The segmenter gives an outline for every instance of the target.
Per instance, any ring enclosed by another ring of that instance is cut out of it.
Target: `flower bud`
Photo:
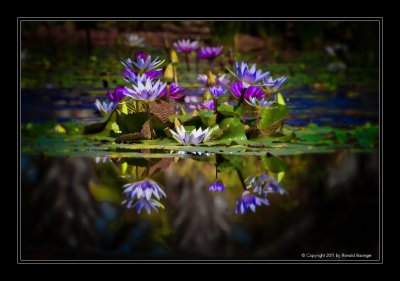
[[[171,62],[167,67],[164,73],[164,80],[169,83],[172,83],[174,80],[174,75],[173,66]]]
[[[216,85],[216,81],[215,77],[211,71],[210,70],[208,74],[207,85],[208,87],[212,87]]]
[[[179,62],[178,56],[175,50],[173,49],[171,49],[171,54],[170,52],[171,58],[171,63],[174,64],[178,64]]]

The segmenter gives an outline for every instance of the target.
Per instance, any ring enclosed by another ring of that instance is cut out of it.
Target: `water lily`
[[[262,175],[254,177],[249,180],[249,184],[248,188],[253,188],[254,186],[254,192],[261,194],[264,194],[264,198],[269,193],[287,194],[287,192],[283,187],[283,186],[276,181],[273,177],[267,174],[262,174]]]
[[[223,47],[221,46],[217,46],[213,47],[204,47],[197,51],[198,58],[199,57],[203,59],[213,59],[220,55],[222,52]]]
[[[212,94],[215,98],[218,98],[226,92],[226,89],[222,86],[212,86],[214,87],[209,87],[209,91],[211,95]]]
[[[267,205],[269,205],[269,201],[265,198],[260,198],[252,194],[248,191],[244,191],[241,197],[237,199],[236,203],[235,214],[238,214],[239,212],[243,215],[244,214],[250,209],[254,212],[256,211],[256,206]]]
[[[266,77],[264,81],[265,83],[265,84],[269,90],[278,90],[287,79],[287,77],[283,76],[276,79],[273,79],[273,78],[269,76],[270,77]]]
[[[240,81],[239,81],[230,86],[233,93],[236,98],[241,99],[243,91],[244,91],[244,99],[250,100],[250,97],[254,97],[260,100],[261,99],[265,96],[265,93],[261,88],[253,86],[250,86],[246,88],[244,87],[244,83],[243,83]]]
[[[166,83],[162,84],[160,80],[159,80],[155,83],[154,84],[150,78],[146,78],[146,82],[144,83],[143,84],[140,80],[136,85],[132,84],[133,89],[126,87],[125,86],[126,91],[123,94],[136,100],[150,101],[155,99],[161,96],[162,92],[165,88],[166,87]]]
[[[268,101],[264,98],[260,99],[256,99],[258,98],[254,96],[253,97],[249,97],[249,99],[246,99],[246,102],[250,105],[256,107],[261,107],[263,108],[268,107],[275,103],[275,101]]]
[[[166,195],[162,188],[155,181],[149,180],[144,180],[142,181],[126,184],[123,186],[124,190],[123,192],[129,201],[130,200],[141,199],[143,198],[147,200],[149,200],[154,196],[159,201],[162,197],[166,197]]]
[[[225,187],[224,184],[217,180],[216,181],[212,183],[209,187],[209,191],[214,192],[218,191],[220,192],[224,191]]]
[[[246,88],[253,84],[260,84],[259,81],[263,82],[264,78],[268,77],[268,76],[270,72],[268,72],[262,73],[262,70],[257,70],[256,68],[256,64],[253,64],[251,68],[249,67],[247,63],[243,62],[242,61],[241,66],[237,61],[236,63],[237,75],[235,75],[238,79],[238,80],[242,82],[245,88]]]
[[[192,145],[190,144],[196,145],[200,144],[202,142],[207,142],[210,138],[212,133],[209,128],[208,128],[203,131],[202,128],[195,129],[194,128],[190,134],[187,133],[183,125],[177,125],[175,126],[176,132],[170,129],[169,130],[171,133],[174,139],[178,141],[180,144],[185,145]]]
[[[101,102],[97,99],[96,98],[95,105],[96,107],[99,112],[103,114],[107,114],[113,111],[115,104],[113,102],[109,102],[105,101]]]
[[[188,38],[187,40],[183,39],[184,40],[179,40],[173,44],[177,52],[188,53],[198,49],[199,47],[199,42],[197,41],[190,41]]]
[[[164,60],[159,60],[158,57],[156,59],[152,60],[152,58],[150,54],[146,59],[139,57],[136,58],[136,62],[133,61],[129,58],[122,61],[122,64],[126,67],[132,69],[134,65],[140,72],[144,73],[153,70],[159,70],[161,69],[157,69],[164,63]]]
[[[146,77],[154,79],[154,78],[159,76],[163,74],[163,70],[162,69],[159,69],[155,70],[151,70],[145,73]]]
[[[182,97],[186,89],[183,87],[178,86],[176,83],[171,83],[170,86],[170,98],[174,99],[178,99]],[[167,90],[165,87],[161,94],[161,96],[163,96],[167,94]]]
[[[200,110],[214,110],[215,108],[215,104],[213,99],[209,99],[211,100],[208,100],[202,103],[197,105],[196,108]]]
[[[136,209],[137,213],[139,213],[140,214],[142,209],[144,208],[148,214],[150,214],[152,209],[158,212],[158,208],[164,208],[164,206],[158,201],[153,199],[149,200],[144,199],[140,199],[131,207],[134,207]],[[131,206],[127,207],[130,208]]]
[[[125,35],[125,40],[126,44],[130,46],[131,47],[143,47],[144,45],[144,38],[137,34],[131,33]]]
[[[135,55],[135,57],[140,58],[144,60],[147,58],[147,54],[144,52],[136,52]]]
[[[215,74],[214,76],[216,80],[216,85],[220,85],[225,86],[229,85],[230,81],[230,79],[224,74],[221,75],[217,77]],[[197,78],[202,84],[206,85],[207,83],[208,78],[207,74],[199,74]]]
[[[108,95],[109,98],[112,102],[117,103],[122,99],[125,97],[124,92],[126,91],[125,88],[126,87],[118,87],[113,90],[114,91],[110,91],[109,90]]]

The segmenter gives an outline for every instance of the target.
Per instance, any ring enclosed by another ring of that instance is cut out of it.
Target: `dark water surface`
[[[378,215],[379,211],[378,154],[349,154],[344,152],[335,154],[287,156],[281,158],[287,165],[285,174],[281,182],[288,194],[271,193],[267,195],[270,205],[257,206],[255,214],[249,208],[245,214],[235,214],[236,201],[244,192],[238,173],[231,169],[218,168],[218,178],[227,188],[222,192],[209,192],[208,187],[215,179],[214,156],[200,158],[126,159],[60,158],[22,157],[22,257],[29,259],[175,259],[199,258],[226,259],[301,259],[301,253],[358,253],[371,254],[371,259],[378,259]],[[167,195],[159,201],[166,207],[147,214],[144,208],[139,215],[135,209],[128,209],[121,204],[125,199],[122,185],[150,178],[159,184]],[[247,178],[267,172],[274,175],[270,170],[266,170],[259,157],[242,157],[242,177]]]

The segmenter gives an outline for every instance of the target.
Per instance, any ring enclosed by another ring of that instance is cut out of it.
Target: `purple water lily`
[[[109,90],[108,95],[109,98],[112,102],[117,103],[122,99],[125,97],[124,92],[126,91],[125,88],[126,87],[118,87],[113,90],[114,91],[110,91]]]
[[[179,40],[173,44],[177,52],[188,53],[198,49],[199,47],[199,42],[197,41],[190,41],[188,38],[187,40],[183,39],[184,40]]]
[[[266,197],[268,193],[272,193],[287,194],[287,192],[283,187],[283,186],[276,181],[273,177],[267,174],[263,174],[258,177],[254,177],[250,179],[248,188],[250,188],[254,187],[254,192],[261,194],[264,194],[264,197]]]
[[[202,110],[206,109],[207,110],[213,110],[215,109],[215,105],[214,100],[210,99],[211,100],[208,100],[202,103],[203,104],[198,104],[196,107],[197,109]]]
[[[218,192],[223,192],[225,188],[224,184],[217,180],[216,181],[212,183],[209,187],[209,191],[213,192],[220,191]]]
[[[144,208],[148,214],[150,214],[152,209],[158,212],[158,208],[164,208],[164,206],[159,202],[153,199],[149,200],[143,199],[141,199],[137,201],[133,206],[140,215],[142,209]],[[128,208],[130,208],[129,206]]]
[[[116,105],[112,102],[109,102],[105,101],[101,102],[97,99],[96,98],[95,105],[98,111],[104,115],[108,114],[108,113],[112,112],[115,106]]]
[[[221,75],[217,78],[215,74],[214,75],[214,76],[216,80],[216,85],[228,86],[230,82],[230,79],[224,74]],[[200,82],[205,85],[207,84],[208,76],[205,74],[199,74],[198,77],[197,77]]]
[[[262,70],[257,70],[256,68],[256,64],[252,65],[250,69],[247,63],[243,62],[242,62],[240,66],[238,62],[236,62],[237,76],[238,80],[242,82],[245,88],[246,88],[253,84],[261,84],[260,81],[263,82],[263,78],[264,80],[268,76],[270,72],[268,72],[262,73]]]
[[[164,60],[159,60],[158,57],[156,59],[152,60],[152,58],[150,54],[146,59],[139,57],[136,58],[136,62],[134,62],[129,58],[125,60],[122,61],[122,64],[127,68],[132,69],[134,65],[140,72],[144,73],[149,71],[154,70],[160,67],[164,62]]]
[[[160,76],[163,72],[163,70],[152,70],[145,73],[141,75],[136,72],[133,70],[127,67],[126,67],[124,71],[121,74],[124,80],[129,83],[133,84],[137,84],[139,81],[143,83],[145,83],[147,78],[153,79],[158,76]]]
[[[246,99],[250,99],[250,97],[255,97],[258,99],[262,99],[265,95],[264,91],[261,88],[253,86],[250,86],[246,88],[244,88],[244,84],[240,81],[239,81],[231,85],[231,89],[233,92],[235,97],[239,99],[241,98],[243,90],[244,92],[244,98]]]
[[[160,80],[159,80],[155,83],[153,83],[151,79],[147,77],[145,85],[140,80],[137,85],[132,84],[133,89],[126,87],[125,86],[126,91],[123,94],[136,100],[141,100],[148,101],[153,100],[161,96],[162,92],[165,88],[166,87],[166,83],[162,84]]]
[[[237,199],[236,203],[235,214],[238,214],[239,212],[243,215],[244,214],[250,209],[254,212],[256,211],[256,206],[267,205],[269,205],[269,201],[265,198],[260,198],[252,194],[248,191],[244,191],[241,197]]]
[[[163,70],[161,69],[157,69],[159,70],[152,70],[145,73],[146,77],[154,79],[154,78],[159,76],[163,74]]]
[[[144,180],[138,182],[126,184],[123,186],[124,190],[123,192],[129,201],[130,200],[140,199],[145,198],[143,199],[150,200],[153,196],[158,200],[159,200],[163,197],[167,197],[164,191],[155,181],[149,180]]]
[[[148,55],[144,52],[136,52],[135,55],[137,58],[142,58],[140,59],[146,60],[147,56]]]
[[[197,51],[198,58],[199,57],[203,59],[213,59],[220,55],[222,52],[223,47],[221,46],[217,46],[213,47],[204,47]]]
[[[121,203],[128,208],[134,207],[139,214],[143,208],[150,214],[152,208],[157,212],[159,207],[164,208],[164,206],[157,200],[161,200],[162,197],[166,197],[166,195],[162,188],[155,182],[151,180],[144,180],[138,182],[127,184],[123,186],[124,190],[123,192],[127,199]]]
[[[273,77],[266,77],[264,80],[264,81],[267,86],[269,90],[278,90],[287,79],[287,77],[283,76],[276,79],[271,78]]]
[[[203,131],[202,128],[195,129],[194,128],[190,134],[187,133],[185,129],[182,125],[177,125],[175,126],[176,132],[170,129],[169,130],[171,133],[173,138],[181,144],[184,145],[192,145],[190,144],[196,145],[200,144],[202,142],[206,142],[210,139],[211,135],[212,132],[208,128]]]
[[[218,98],[226,92],[226,89],[222,86],[212,86],[214,87],[209,87],[209,91],[211,95],[212,94],[215,98]]]
[[[171,83],[170,86],[170,98],[174,99],[178,99],[182,97],[186,89],[177,85],[176,83]],[[161,96],[165,96],[167,94],[167,90],[165,87],[161,94]]]

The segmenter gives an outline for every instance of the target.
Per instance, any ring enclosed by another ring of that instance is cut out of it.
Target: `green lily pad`
[[[243,128],[243,125],[238,118],[225,118],[219,125],[219,127],[223,130],[223,134],[222,135],[219,139],[220,140],[228,141],[232,143],[234,141],[242,141],[247,140],[247,138],[245,132]]]

